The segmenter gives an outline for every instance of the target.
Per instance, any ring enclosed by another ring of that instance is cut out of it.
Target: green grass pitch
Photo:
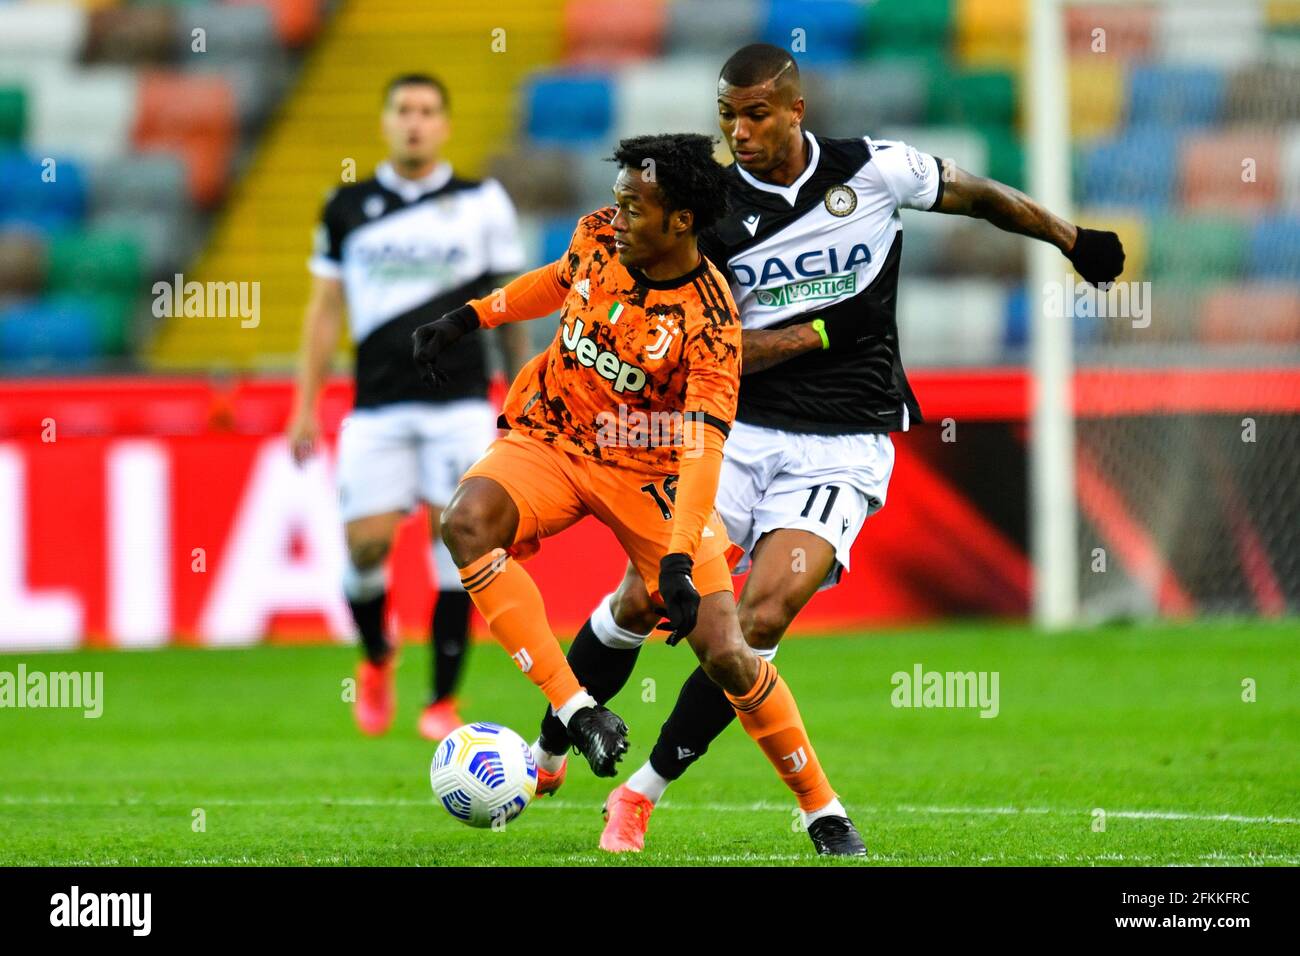
[[[1048,638],[1016,625],[967,625],[788,641],[776,661],[795,691],[822,761],[871,848],[868,865],[1300,864],[1300,627],[1293,621],[1117,627]],[[735,724],[655,810],[645,854],[609,858],[595,849],[608,781],[594,779],[580,758],[571,759],[568,783],[556,797],[539,800],[502,832],[469,830],[432,803],[427,771],[433,748],[413,728],[426,686],[427,648],[408,646],[399,670],[399,719],[386,739],[361,739],[341,692],[356,660],[352,647],[315,646],[0,657],[0,671],[103,671],[105,710],[98,720],[67,710],[0,709],[0,864],[251,864],[500,865],[809,864],[818,862],[792,811],[793,802],[757,749]],[[628,772],[643,760],[693,661],[687,648],[652,644],[644,650],[632,682],[613,704],[633,729]],[[533,738],[542,699],[497,646],[474,647],[464,691],[464,717],[500,721]],[[907,709],[891,706],[891,675],[920,663],[926,670],[999,672],[999,714],[986,720],[970,709]],[[1256,701],[1242,701],[1245,679],[1254,680]]]

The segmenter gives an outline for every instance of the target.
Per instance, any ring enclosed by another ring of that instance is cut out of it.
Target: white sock
[[[804,818],[805,828],[814,821],[823,817],[832,816],[840,816],[847,817],[846,811],[838,799],[834,797],[830,802],[823,807],[815,811],[804,813]]]
[[[655,771],[648,760],[643,766],[633,773],[625,785],[629,789],[644,796],[653,803],[657,803],[662,797],[670,782]]]
[[[556,711],[556,715],[566,727],[574,713],[584,708],[597,706],[597,701],[583,689],[574,695]]]
[[[541,745],[540,738],[531,745],[532,756],[537,766],[549,773],[558,773],[566,758],[565,754],[554,755],[545,750]]]
[[[593,611],[590,617],[592,629],[598,640],[604,645],[613,649],[630,649],[639,647],[653,633],[653,629],[645,634],[639,634],[618,625],[612,614],[612,599],[614,595],[612,593],[605,596]]]

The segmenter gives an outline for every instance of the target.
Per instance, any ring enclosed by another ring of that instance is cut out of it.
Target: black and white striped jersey
[[[806,433],[843,434],[905,430],[922,416],[902,368],[895,314],[901,243],[900,208],[932,209],[938,205],[943,188],[939,161],[903,143],[862,138],[828,140],[805,132],[809,153],[808,169],[789,187],[761,182],[736,165],[731,166],[731,209],[727,217],[701,235],[701,250],[724,268],[745,329],[776,328],[848,312],[868,331],[855,350],[846,352],[815,351],[741,378],[737,419],[752,424]]]
[[[492,179],[477,181],[458,178],[444,162],[421,180],[404,179],[384,162],[374,178],[337,189],[326,202],[309,267],[315,275],[342,279],[352,337],[356,345],[356,407],[371,407],[405,401],[445,401],[486,395],[489,382],[481,334],[467,335],[445,353],[445,365],[452,377],[447,386],[436,392],[421,382],[412,358],[411,334],[416,327],[491,291],[498,277],[521,270],[525,259],[513,205],[501,185]]]

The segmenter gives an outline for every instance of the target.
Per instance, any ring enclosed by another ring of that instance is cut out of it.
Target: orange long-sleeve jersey
[[[726,281],[705,257],[690,274],[659,282],[621,264],[614,249],[611,206],[581,219],[564,258],[523,275],[492,295],[470,302],[485,327],[544,316],[560,308],[561,324],[549,348],[525,365],[511,387],[502,412],[511,428],[591,459],[660,474],[677,474],[672,550],[693,554],[716,493],[722,445],[734,417],[739,384],[741,326]]]

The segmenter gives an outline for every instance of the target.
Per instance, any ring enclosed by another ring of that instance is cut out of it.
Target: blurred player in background
[[[391,80],[385,91],[381,125],[390,153],[373,178],[337,189],[326,203],[309,267],[314,279],[305,318],[293,414],[287,431],[294,459],[300,464],[314,452],[319,434],[317,400],[337,349],[345,308],[356,353],[356,404],[339,435],[337,476],[348,551],[343,587],[361,638],[364,657],[359,665],[355,716],[362,733],[378,735],[389,729],[395,709],[394,642],[385,632],[386,559],[398,525],[420,500],[428,506],[439,590],[432,619],[433,691],[418,724],[423,737],[439,740],[461,723],[453,697],[468,649],[470,602],[440,535],[440,515],[462,474],[493,440],[495,414],[487,398],[489,375],[482,336],[467,336],[445,355],[449,384],[435,396],[422,382],[410,358],[412,330],[484,293],[523,267],[524,256],[512,203],[497,181],[460,179],[440,154],[450,134],[448,91],[436,77],[408,73]],[[522,329],[503,331],[506,371],[511,377],[528,356]]]
[[[546,696],[561,733],[584,754],[597,776],[613,776],[626,746],[626,724],[591,695],[571,669],[548,624],[541,594],[519,562],[536,551],[542,538],[558,533],[590,513],[613,531],[629,557],[647,601],[663,609],[675,640],[687,638],[713,688],[766,755],[807,815],[810,836],[819,854],[862,855],[867,851],[820,767],[790,690],[771,664],[747,647],[737,619],[730,572],[731,545],[714,509],[723,447],[734,417],[739,380],[741,328],[722,275],[697,249],[696,234],[725,213],[724,171],[712,157],[712,140],[701,134],[625,138],[616,151],[615,204],[582,218],[564,258],[520,277],[490,299],[477,300],[416,332],[415,356],[437,381],[445,351],[473,328],[542,317],[561,307],[561,326],[547,352],[532,359],[510,389],[503,417],[511,430],[467,473],[446,512],[444,533],[467,587],[498,641]]]
[[[961,171],[904,143],[863,138],[827,139],[802,130],[804,105],[797,66],[789,51],[754,43],[737,51],[721,69],[717,96],[720,128],[736,161],[729,171],[731,213],[701,236],[700,247],[728,275],[743,327],[743,375],[735,427],[727,445],[716,504],[733,542],[745,550],[750,571],[738,607],[747,642],[769,661],[786,629],[817,590],[835,585],[849,565],[850,549],[867,517],[883,507],[894,460],[891,432],[907,430],[922,417],[902,366],[894,311],[902,241],[899,208],[972,216],[1059,247],[1082,277],[1093,283],[1114,281],[1125,259],[1117,235],[1075,227],[1011,187]],[[687,680],[646,764],[610,796],[601,847],[614,852],[642,849],[652,806],[734,719],[733,708],[699,668]],[[568,656],[574,672],[598,701],[608,700],[627,682],[639,648],[662,614],[631,567],[617,592],[605,598],[576,637]],[[566,739],[553,713],[546,714],[534,753],[539,766],[538,794],[554,792],[563,780]]]

